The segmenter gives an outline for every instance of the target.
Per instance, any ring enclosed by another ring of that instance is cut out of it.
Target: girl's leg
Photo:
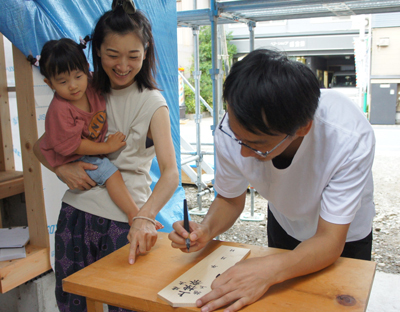
[[[127,223],[114,221],[99,217],[86,213],[64,203],[63,204],[60,212],[55,239],[55,264],[56,286],[56,298],[58,306],[61,312],[82,312],[86,311],[86,301],[84,297],[79,296],[68,293],[62,291],[62,279],[74,273],[129,243],[127,237],[130,228]],[[109,311],[129,312],[128,310],[110,307]]]
[[[116,171],[115,173],[108,178],[105,184],[109,194],[111,198],[114,202],[128,217],[129,223],[131,223],[133,217],[136,216],[139,211],[139,209],[134,201],[125,184],[122,177],[120,171]]]

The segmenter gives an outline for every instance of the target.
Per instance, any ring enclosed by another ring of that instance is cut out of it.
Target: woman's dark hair
[[[68,38],[63,38],[58,40],[51,40],[45,43],[42,49],[39,61],[40,73],[48,79],[50,79],[62,73],[68,72],[69,73],[73,70],[79,70],[83,72],[87,75],[89,74],[88,62],[84,53],[83,50],[86,46],[83,43],[79,44]],[[38,60],[29,55],[28,59],[32,64]]]
[[[125,12],[122,6],[117,6],[116,10],[106,12],[99,20],[96,25],[92,37],[92,51],[94,71],[93,76],[93,83],[96,89],[104,93],[108,93],[112,90],[109,78],[102,67],[101,59],[98,55],[105,37],[111,33],[122,35],[132,33],[136,34],[141,41],[146,52],[146,57],[143,62],[142,68],[135,78],[137,82],[140,92],[143,88],[154,89],[158,89],[155,79],[156,71],[156,62],[154,42],[151,25],[149,21],[141,11],[137,10],[132,15]]]
[[[285,56],[278,52],[265,49],[259,49],[250,53],[242,60],[234,64],[224,83],[223,99],[229,106],[230,110],[241,125],[249,131],[256,134],[264,133],[270,135],[285,134],[294,135],[297,130],[313,119],[317,108],[320,95],[319,83],[315,75],[305,64],[290,60]]]

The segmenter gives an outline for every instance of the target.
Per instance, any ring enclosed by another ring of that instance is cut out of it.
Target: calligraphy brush
[[[183,201],[184,219],[184,226],[185,230],[189,233],[190,236],[189,220],[188,215],[187,201],[185,198]],[[187,251],[189,251],[190,245],[190,240],[189,236],[185,239]]]

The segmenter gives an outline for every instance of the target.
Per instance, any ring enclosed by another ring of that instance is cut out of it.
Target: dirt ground
[[[389,273],[400,274],[400,153],[396,152],[387,152],[383,153],[376,153],[373,167],[374,183],[374,199],[376,207],[376,216],[373,223],[373,231],[374,239],[373,243],[372,260],[377,263],[377,270]],[[267,246],[266,219],[266,213],[267,201],[255,191],[254,200],[254,214],[264,214],[262,221],[243,221],[238,219],[233,227],[219,237],[220,240],[232,241],[256,245]],[[193,185],[184,185],[186,195],[189,209],[197,207],[197,187]],[[208,208],[215,194],[211,193],[202,197],[202,208]],[[251,213],[251,195],[249,191],[246,200],[246,205],[245,212]],[[201,222],[203,216],[191,215],[192,220]]]

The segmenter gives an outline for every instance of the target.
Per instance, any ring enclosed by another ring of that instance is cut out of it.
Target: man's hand
[[[229,304],[232,304],[223,311],[226,312],[232,312],[237,311],[246,306],[258,300],[276,281],[274,277],[274,254],[273,256],[253,258],[239,262],[235,265],[216,278],[211,285],[212,291],[197,300],[196,305],[201,308],[201,312],[206,312],[213,311]]]
[[[151,248],[155,245],[157,238],[157,228],[159,225],[154,226],[154,224],[147,220],[143,219],[135,219],[132,225],[128,234],[128,239],[130,243],[130,249],[128,261],[131,264],[135,263],[136,255],[143,254],[151,250]]]
[[[115,152],[121,148],[126,145],[126,142],[124,141],[126,137],[122,132],[117,132],[113,134],[111,134],[109,135],[107,141],[105,142],[107,145],[109,149],[109,153]]]
[[[186,244],[185,240],[189,237],[191,243],[189,252],[197,251],[201,249],[213,238],[209,236],[209,231],[204,225],[196,223],[189,220],[190,234],[185,230],[183,225],[183,221],[178,221],[173,224],[174,231],[171,232],[168,237],[172,241],[171,246],[174,248],[179,248],[182,252],[187,252]]]
[[[62,165],[54,169],[55,172],[60,179],[72,190],[76,189],[83,190],[87,190],[92,187],[96,186],[96,182],[93,181],[87,174],[84,170],[93,170],[97,169],[97,166],[89,163],[81,162],[83,161],[77,161],[79,162],[74,162]]]

